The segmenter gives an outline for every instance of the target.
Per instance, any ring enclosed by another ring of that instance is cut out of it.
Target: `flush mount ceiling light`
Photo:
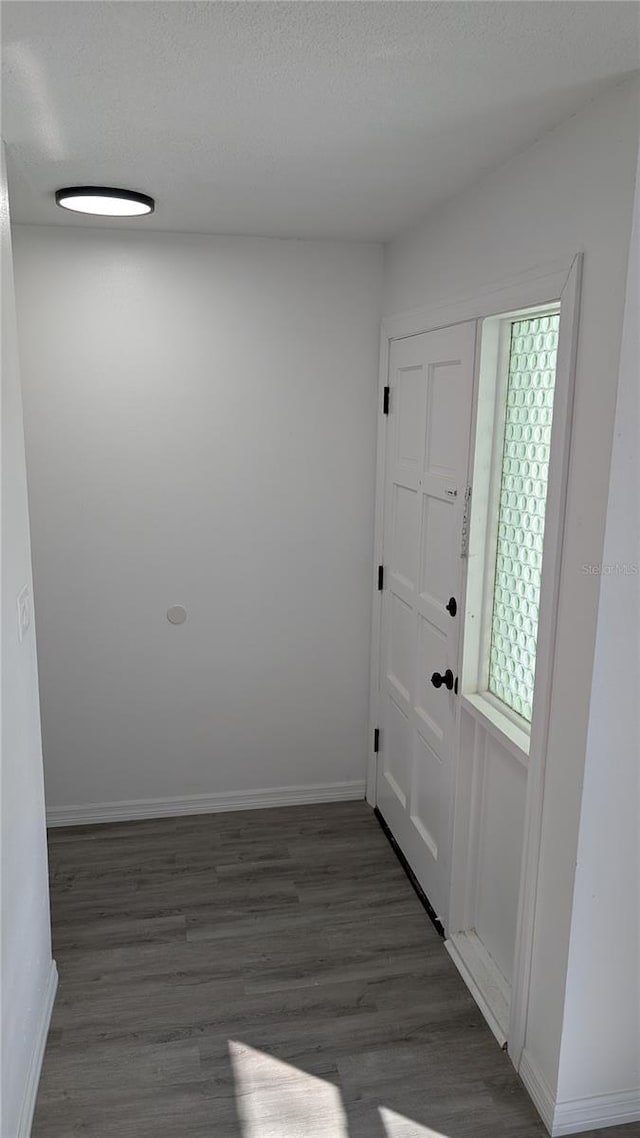
[[[55,194],[55,199],[58,206],[73,211],[86,214],[114,217],[134,217],[152,213],[154,209],[154,199],[142,193],[117,188],[97,186],[77,186],[58,190]]]

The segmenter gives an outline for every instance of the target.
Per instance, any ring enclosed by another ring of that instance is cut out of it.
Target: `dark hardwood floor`
[[[60,981],[39,1093],[32,1138],[447,1138],[542,1138],[546,1133],[506,1055],[500,1051],[407,880],[372,812],[364,803],[344,803],[51,830],[50,843],[54,948]],[[629,1127],[595,1132],[593,1138],[630,1138]]]

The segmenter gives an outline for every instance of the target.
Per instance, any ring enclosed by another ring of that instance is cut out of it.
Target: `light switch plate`
[[[18,621],[18,633],[19,641],[22,642],[30,626],[32,617],[32,607],[30,590],[28,585],[25,585],[20,592],[17,599]]]

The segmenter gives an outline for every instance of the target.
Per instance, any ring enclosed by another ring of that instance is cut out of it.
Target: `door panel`
[[[413,809],[411,820],[418,833],[422,837],[436,862],[439,854],[446,844],[446,831],[443,827],[448,804],[447,799],[446,772],[442,761],[433,749],[427,745],[419,732],[417,738],[416,762],[413,771],[412,804]]]
[[[431,601],[440,612],[450,596],[451,580],[450,551],[455,543],[454,524],[455,519],[450,500],[442,500],[434,493],[423,493],[421,551],[420,590],[422,600],[426,602]]]
[[[410,690],[413,668],[413,613],[411,607],[406,602],[396,595],[392,595],[390,602],[389,662],[389,678],[391,682],[406,701],[410,700]]]
[[[420,720],[419,729],[429,743],[439,751],[443,743],[446,726],[446,706],[440,696],[440,691],[431,684],[431,676],[434,670],[433,661],[447,658],[447,636],[430,621],[420,616],[418,620],[419,625],[418,663],[416,683],[415,709]]]
[[[419,499],[417,491],[396,483],[393,494],[393,532],[390,552],[389,567],[391,573],[411,590],[415,587],[417,566],[417,555],[416,542],[418,530],[418,511]]]
[[[408,715],[390,695],[387,701],[388,713],[386,724],[389,746],[385,752],[383,762],[383,774],[385,782],[391,793],[404,810],[406,806],[409,788],[409,777],[411,766],[411,733]]]
[[[424,369],[419,365],[399,369],[396,384],[396,410],[394,438],[394,457],[396,465],[417,476],[422,450],[421,426],[424,409],[424,397],[422,373]]]
[[[390,393],[385,480],[383,553],[385,568],[382,629],[382,673],[378,709],[381,732],[376,794],[377,804],[440,918],[446,921],[449,887],[449,849],[453,766],[452,751],[455,720],[455,693],[432,685],[431,674],[449,669],[457,676],[461,581],[460,538],[470,430],[476,327],[473,322],[393,342],[390,357]],[[459,601],[456,617],[452,618],[445,607],[452,594]]]
[[[459,361],[431,364],[428,371],[426,439],[424,471],[437,475],[447,477],[455,476],[460,451],[457,424],[457,417],[459,410]]]

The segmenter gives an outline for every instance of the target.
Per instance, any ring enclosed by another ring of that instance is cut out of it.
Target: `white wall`
[[[599,1093],[635,1091],[637,1111],[640,1115],[640,842],[637,823],[640,816],[640,510],[639,411],[640,362],[638,316],[640,309],[640,167],[639,163],[627,292],[601,582],[586,761],[558,1095],[562,1101]]]
[[[383,308],[387,314],[455,298],[544,263],[582,251],[585,255],[567,519],[556,648],[556,666],[550,726],[530,1009],[526,1045],[529,1058],[553,1097],[557,1092],[565,988],[599,588],[599,579],[583,572],[582,565],[601,562],[608,482],[638,138],[638,80],[634,77],[602,97],[503,167],[431,216],[423,226],[392,243],[387,254]]]
[[[0,214],[2,277],[2,378],[1,401],[2,550],[1,567],[1,687],[2,709],[1,758],[1,916],[2,938],[1,988],[1,1067],[0,1134],[5,1138],[22,1138],[32,1100],[39,1057],[55,975],[51,956],[46,839],[35,637],[33,622],[21,643],[18,636],[17,597],[25,584],[32,592],[25,459],[6,177],[3,148],[0,188]]]
[[[347,783],[346,792],[361,793],[365,773],[378,327],[382,266],[380,246],[148,233],[140,232],[17,226],[15,248],[39,640],[47,807]],[[187,606],[187,624],[174,628],[164,614],[174,602]]]

